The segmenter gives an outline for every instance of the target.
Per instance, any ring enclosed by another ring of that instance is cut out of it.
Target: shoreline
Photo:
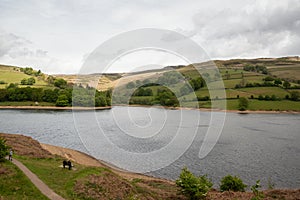
[[[50,110],[71,111],[82,111],[103,110],[107,110],[111,109],[116,106],[117,107],[140,107],[149,108],[151,107],[161,109],[161,108],[171,110],[196,110],[204,112],[224,112],[242,114],[300,114],[300,111],[281,111],[259,110],[245,110],[247,111],[231,110],[213,109],[205,108],[201,108],[179,107],[175,107],[157,106],[132,104],[132,105],[121,104],[117,104],[113,106],[97,107],[67,107],[45,106],[0,106],[0,110]]]
[[[64,110],[68,111],[72,110],[76,111],[80,111],[97,110],[108,110],[112,108],[111,106],[101,107],[65,107],[47,106],[0,106],[0,110],[60,110],[64,111]]]
[[[134,179],[139,178],[147,180],[156,180],[166,182],[170,184],[175,184],[174,180],[162,178],[135,172],[126,170],[107,162],[96,158],[86,153],[76,150],[48,144],[42,143],[40,143],[41,147],[52,154],[60,156],[82,165],[89,166],[98,167],[102,167],[107,168],[117,174],[130,180]]]

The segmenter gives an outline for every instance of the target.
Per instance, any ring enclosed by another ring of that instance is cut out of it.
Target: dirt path
[[[64,198],[63,198],[57,194],[51,189],[43,182],[34,174],[24,165],[22,163],[15,159],[14,158],[12,162],[21,170],[42,193],[47,197],[52,200],[64,200]]]

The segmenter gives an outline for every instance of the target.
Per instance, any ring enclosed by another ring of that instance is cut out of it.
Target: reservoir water
[[[88,111],[79,111],[19,110],[0,110],[0,132],[21,134],[33,137],[40,142],[79,150],[90,154],[97,158],[122,168],[134,171],[141,171],[153,176],[175,180],[185,165],[196,175],[207,174],[217,186],[221,178],[227,174],[238,175],[247,185],[253,185],[259,178],[266,189],[268,182],[274,183],[275,187],[286,188],[300,188],[300,114],[251,114],[243,115],[235,113],[226,113],[226,117],[220,133],[212,138],[205,139],[207,131],[216,127],[211,121],[212,117],[211,113],[193,110],[168,110],[156,108],[128,107],[114,107],[110,110]],[[204,158],[199,158],[199,151],[204,142],[211,143],[213,147]],[[216,113],[217,116],[225,113]]]

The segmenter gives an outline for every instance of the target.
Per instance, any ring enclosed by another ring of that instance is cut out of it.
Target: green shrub
[[[69,100],[68,102],[68,97],[64,94],[60,95],[59,94],[57,101],[56,102],[56,106],[61,107],[63,107],[68,106]]]
[[[247,98],[243,97],[242,97],[238,99],[239,103],[238,107],[240,111],[244,111],[248,108],[249,104],[249,100]]]
[[[5,139],[1,138],[0,139],[0,161],[4,161],[5,160],[5,156],[7,156],[9,152],[9,148],[6,144],[6,143]]]
[[[260,187],[261,189],[260,180],[257,180],[255,185],[251,186],[251,191],[252,191],[254,195],[255,196],[250,199],[252,200],[262,200],[264,197],[263,192],[258,190]]]
[[[179,179],[176,180],[176,184],[181,188],[181,192],[191,200],[202,199],[206,197],[207,193],[211,188],[213,184],[212,183],[205,175],[197,177],[195,176],[185,167],[182,171],[180,175]]]
[[[228,175],[224,177],[223,177],[221,181],[220,190],[223,191],[240,191],[244,192],[247,185],[245,185],[239,177],[235,176]]]

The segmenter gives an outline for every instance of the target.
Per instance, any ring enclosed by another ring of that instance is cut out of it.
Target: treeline
[[[47,102],[53,103],[57,106],[83,106],[90,107],[97,106],[95,107],[104,106],[111,106],[111,91],[98,91],[94,88],[90,87],[85,88],[83,87],[71,87],[50,89],[36,88],[27,87],[23,88],[19,88],[16,84],[11,84],[5,89],[0,89],[0,102],[11,101],[15,101],[20,102],[24,101]]]
[[[158,104],[164,106],[175,106],[175,107],[179,105],[178,97],[186,95],[194,91],[198,90],[206,85],[204,79],[200,76],[191,78],[186,74],[182,74],[178,72],[174,71],[164,73],[155,80],[146,79],[142,81],[138,80],[134,82],[129,82],[126,86],[127,89],[132,89],[137,88],[133,93],[132,97],[130,99],[129,103],[132,104],[150,105],[154,105]],[[118,103],[126,103],[122,99],[122,95],[119,95]],[[209,97],[202,98],[197,99],[203,101],[209,100]],[[156,92],[153,92],[152,88],[156,88]]]
[[[36,76],[40,76],[44,74],[40,71],[42,70],[39,70],[37,71],[30,67],[25,67],[27,68],[20,68],[20,71],[23,72],[23,73],[31,76],[32,75],[38,77]]]
[[[247,81],[243,80],[238,84],[235,85],[235,88],[239,88],[256,87],[282,87],[286,89],[300,89],[300,86],[296,85],[293,85],[292,87],[291,83],[285,80],[283,80],[279,78],[274,78],[270,76],[268,76],[262,80],[265,82],[261,83],[256,83],[258,82],[251,83],[247,83],[245,82]]]
[[[145,89],[142,87],[138,88],[134,93],[134,94],[139,93],[142,91],[147,92],[147,94],[143,93],[142,97],[145,97],[143,98],[134,98],[137,97],[141,97],[142,96],[135,95],[132,96],[129,102],[131,104],[151,105],[156,105],[158,104],[164,106],[171,106],[175,107],[179,105],[179,102],[175,94],[169,89],[167,87],[161,86],[161,87],[157,89],[157,93],[155,96],[150,88]],[[148,95],[149,92],[149,94],[151,93],[152,95]]]
[[[246,71],[257,72],[257,73],[268,74],[268,71],[266,67],[261,65],[250,65],[248,64],[246,65],[242,68]]]

